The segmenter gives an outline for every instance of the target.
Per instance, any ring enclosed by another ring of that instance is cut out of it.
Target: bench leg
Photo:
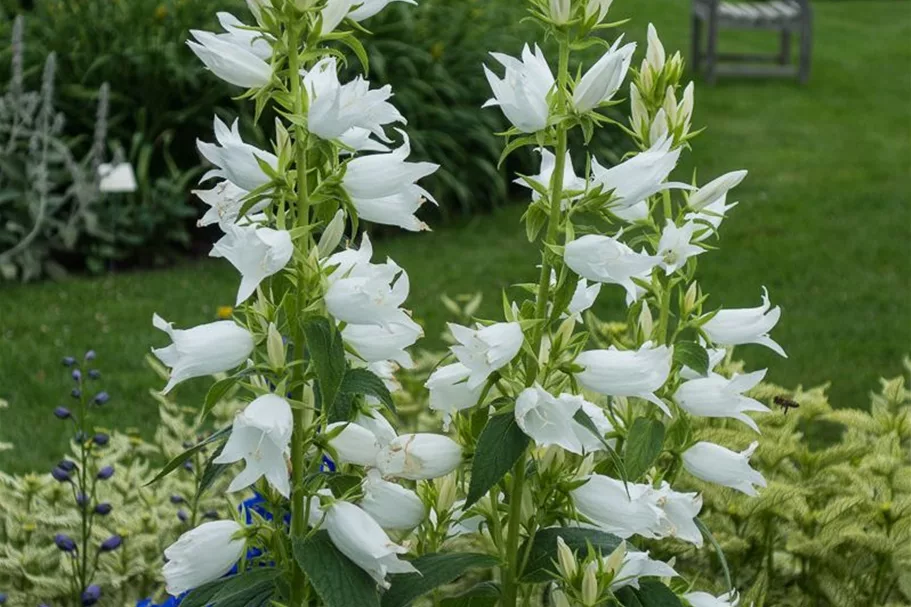
[[[801,84],[806,84],[809,79],[811,66],[812,44],[812,25],[813,21],[811,8],[807,5],[803,8],[806,12],[803,19],[800,36],[800,52],[798,77]]]
[[[781,31],[780,53],[779,51],[778,63],[781,65],[788,65],[791,60],[791,32],[788,28]]]
[[[718,28],[717,19],[713,13],[709,19],[708,28],[708,34],[706,60],[706,79],[709,84],[714,84],[717,78],[716,71],[717,58]]]
[[[701,67],[702,29],[702,21],[696,14],[692,14],[692,30],[691,34],[692,38],[692,59],[693,73],[699,73]]]

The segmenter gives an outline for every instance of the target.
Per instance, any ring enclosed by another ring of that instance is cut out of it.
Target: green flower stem
[[[551,185],[550,210],[536,303],[535,318],[542,321],[533,329],[532,342],[532,352],[526,360],[526,385],[530,386],[537,380],[538,364],[536,358],[540,350],[546,325],[547,305],[550,295],[551,254],[546,245],[555,245],[558,237],[564,184],[565,158],[567,150],[567,128],[563,123],[556,125],[556,160]],[[510,494],[510,506],[505,550],[506,560],[502,569],[502,593],[501,606],[514,607],[518,604],[518,579],[523,564],[519,552],[522,495],[525,481],[528,454],[526,450],[518,460],[513,470]],[[566,94],[569,76],[569,39],[563,34],[560,38],[557,90],[559,114],[565,114],[567,110]]]
[[[305,437],[308,429],[308,411],[306,407],[293,409],[293,431],[291,443],[292,486],[291,507],[291,539],[302,537],[306,532],[306,511],[309,505],[304,486],[304,477],[306,465]],[[297,216],[296,227],[305,228],[309,227],[309,196],[307,180],[307,148],[309,135],[304,127],[296,124],[294,141],[296,154],[297,198]],[[288,56],[290,88],[296,116],[304,116],[304,107],[299,72],[301,68],[298,43],[300,32],[296,23],[291,23],[288,28],[289,52]],[[306,576],[293,557],[291,563],[290,606],[303,607],[306,603]],[[289,319],[293,324],[298,360],[305,360],[306,352],[303,328],[300,318]],[[305,276],[304,265],[298,268],[297,303],[298,314],[304,307],[304,296],[302,292]],[[306,386],[304,380],[305,366],[298,365],[295,372],[301,385],[300,401],[306,404]],[[307,256],[300,263],[305,264]]]

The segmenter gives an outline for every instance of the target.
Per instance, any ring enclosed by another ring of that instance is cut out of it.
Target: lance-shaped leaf
[[[431,553],[418,558],[411,562],[420,573],[397,574],[390,576],[391,586],[382,598],[382,607],[405,607],[421,596],[440,586],[450,583],[471,569],[495,567],[499,560],[489,555],[472,553]]]
[[[491,417],[481,433],[473,459],[468,493],[464,508],[468,508],[495,486],[516,463],[527,448],[530,439],[517,425],[513,411]]]

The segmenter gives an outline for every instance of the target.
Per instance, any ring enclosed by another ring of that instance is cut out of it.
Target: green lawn
[[[751,366],[769,366],[771,380],[788,385],[832,382],[833,401],[841,406],[862,406],[878,375],[900,373],[901,357],[911,349],[911,147],[911,78],[911,5],[905,1],[816,3],[816,43],[812,81],[805,89],[785,81],[723,81],[713,88],[697,83],[695,123],[711,126],[683,162],[678,176],[686,180],[697,165],[701,182],[731,169],[748,168],[751,176],[736,192],[741,203],[723,227],[722,250],[702,256],[702,283],[715,302],[734,307],[757,305],[762,284],[785,312],[774,336],[791,354],[785,361],[756,346],[741,349]],[[14,441],[18,449],[0,459],[3,470],[20,471],[51,465],[64,446],[64,427],[50,415],[55,405],[66,404],[71,385],[59,358],[94,348],[104,377],[100,384],[114,396],[104,413],[106,424],[138,427],[150,435],[157,415],[147,390],[160,384],[143,363],[144,353],[168,340],[150,326],[153,311],[183,327],[213,319],[217,306],[232,302],[237,278],[225,262],[205,260],[169,270],[3,288],[0,298],[0,397],[9,400],[11,409],[0,414],[0,440]],[[534,277],[537,260],[518,223],[522,207],[512,206],[427,234],[388,239],[377,247],[404,265],[412,278],[411,306],[428,327],[426,345],[433,345],[448,315],[438,302],[439,295],[482,291],[486,299],[481,313],[496,314],[501,288]],[[668,49],[688,49],[687,3],[671,0],[618,0],[611,12],[617,17],[633,8],[644,17],[630,24],[643,40],[647,15],[656,25]],[[723,38],[726,46],[773,48],[775,40],[752,36]],[[601,306],[605,315],[618,312],[623,304],[620,289],[605,289]],[[187,405],[195,404],[205,391],[205,381],[180,387],[176,393]]]

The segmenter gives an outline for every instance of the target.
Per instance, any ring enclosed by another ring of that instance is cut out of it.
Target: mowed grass
[[[701,256],[701,282],[714,304],[735,307],[757,306],[763,284],[785,312],[773,335],[791,355],[786,361],[757,346],[739,350],[751,367],[768,367],[770,380],[789,386],[832,382],[831,397],[838,406],[864,406],[878,376],[900,373],[902,357],[911,350],[911,146],[911,78],[911,11],[906,1],[816,3],[816,40],[812,81],[806,88],[787,81],[728,80],[711,87],[697,81],[695,124],[709,127],[683,159],[676,177],[687,180],[697,166],[700,183],[731,169],[748,168],[751,174],[735,195],[741,202],[723,226],[722,250]],[[99,414],[104,425],[137,428],[150,437],[158,414],[148,391],[162,385],[142,360],[150,347],[167,344],[167,337],[150,326],[153,311],[183,328],[214,319],[218,305],[231,304],[238,280],[234,271],[222,260],[201,260],[168,270],[2,288],[0,292],[0,397],[10,401],[10,410],[0,411],[0,441],[12,441],[17,450],[0,455],[0,469],[15,472],[46,468],[59,458],[69,432],[51,413],[55,406],[67,403],[72,384],[59,359],[95,348],[103,378],[97,383],[114,397]],[[427,329],[423,346],[434,347],[449,315],[439,302],[440,294],[484,293],[480,316],[497,315],[502,288],[535,278],[538,259],[520,224],[522,205],[513,205],[430,233],[389,238],[377,243],[378,255],[390,255],[409,271],[412,287],[410,305]],[[655,23],[668,49],[688,49],[687,3],[671,0],[618,0],[611,12],[617,17],[634,13],[628,36],[643,42],[647,17]],[[729,48],[774,50],[774,37],[729,35],[721,40]],[[619,318],[623,311],[620,289],[604,288],[598,313]],[[197,406],[208,385],[199,380],[178,387],[176,397],[188,406]]]

